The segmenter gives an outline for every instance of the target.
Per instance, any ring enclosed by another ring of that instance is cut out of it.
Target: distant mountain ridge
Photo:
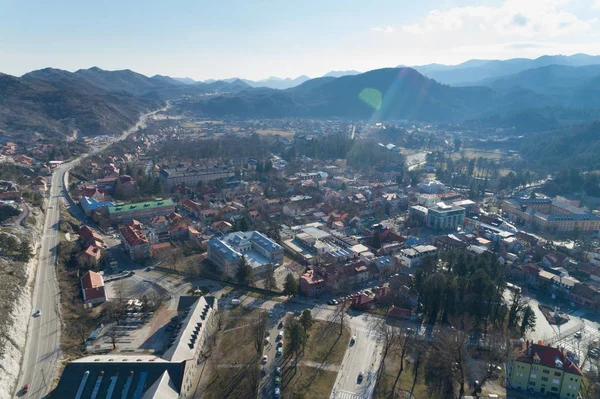
[[[584,54],[575,54],[570,56],[558,55],[547,55],[539,57],[535,59],[518,58],[503,60],[470,60],[457,65],[451,65],[433,64],[411,67],[421,73],[441,83],[452,85],[472,85],[486,79],[492,79],[507,75],[514,74],[530,69],[553,65],[575,66],[600,65],[600,56],[595,56]]]

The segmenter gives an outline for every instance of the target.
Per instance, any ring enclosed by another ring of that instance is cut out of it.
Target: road
[[[348,324],[353,334],[356,338],[354,343],[348,348],[343,359],[332,393],[330,397],[333,398],[346,399],[371,398],[374,391],[376,370],[379,364],[381,351],[381,344],[376,333],[372,329],[373,322],[376,316],[365,314],[351,317],[348,321]],[[360,372],[364,373],[363,379],[359,384],[358,377]]]
[[[345,354],[337,376],[330,398],[351,399],[368,398],[372,397],[375,382],[374,375],[380,359],[381,343],[372,329],[375,320],[380,317],[350,309],[344,321],[356,338],[354,345],[349,346]],[[268,354],[268,362],[266,366],[267,376],[263,378],[260,397],[267,398],[273,397],[274,388],[271,382],[274,377],[274,369],[279,363],[278,358],[274,357],[275,352],[277,328],[279,321],[283,319],[288,312],[298,313],[305,309],[310,308],[315,319],[329,321],[340,311],[337,306],[315,305],[309,301],[305,304],[301,303],[289,302],[264,301],[260,302],[251,297],[242,297],[242,305],[247,306],[253,306],[265,309],[274,309],[273,317],[270,317],[271,345],[265,348],[264,354]],[[362,383],[358,384],[357,380],[360,370],[365,374]]]
[[[16,389],[15,395],[19,397],[36,398],[44,397],[52,387],[55,376],[54,372],[59,368],[57,364],[60,356],[60,336],[61,324],[59,312],[60,299],[55,270],[56,260],[56,252],[59,241],[59,233],[58,229],[61,205],[67,195],[67,188],[64,184],[67,171],[78,164],[82,158],[89,154],[85,154],[71,162],[60,165],[53,172],[39,255],[39,263],[37,268],[32,300],[32,309],[41,311],[41,315],[30,320],[20,377]],[[168,108],[168,104],[167,107],[141,116],[139,122],[133,127],[122,134],[117,140],[122,140],[145,124],[149,117]],[[23,395],[22,388],[25,383],[30,385],[29,393]],[[110,144],[92,149],[92,154],[101,151]]]

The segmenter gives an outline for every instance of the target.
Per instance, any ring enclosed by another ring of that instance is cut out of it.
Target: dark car
[[[24,393],[28,393],[29,391],[29,384],[25,384],[22,389],[23,394]]]
[[[361,370],[361,373],[360,371],[357,379],[357,383],[359,384],[363,381],[364,375],[364,374]]]

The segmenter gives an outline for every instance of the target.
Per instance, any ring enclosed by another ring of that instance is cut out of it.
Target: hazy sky
[[[502,59],[517,57],[535,57],[546,54],[600,53],[600,0],[506,0],[502,1],[432,0],[409,1],[405,0],[248,0],[188,1],[120,0],[85,1],[47,0],[0,0],[0,72],[18,75],[48,66],[70,70],[95,66],[110,70],[127,68],[149,75],[187,76],[197,79],[239,77],[258,79],[270,76],[293,77],[304,74],[315,78],[331,70],[355,69],[362,71],[401,64],[417,65],[435,62],[453,64],[473,58]]]

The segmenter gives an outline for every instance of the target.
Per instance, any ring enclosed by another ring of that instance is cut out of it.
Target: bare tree
[[[261,354],[263,349],[265,340],[265,336],[267,329],[268,322],[268,318],[266,314],[261,311],[258,316],[256,321],[252,325],[253,338],[255,349],[257,354]]]
[[[118,339],[122,334],[119,330],[118,332],[117,326],[111,326],[106,333],[106,335],[110,340],[114,351],[116,348],[116,344],[118,340]]]
[[[398,328],[387,324],[385,318],[372,318],[372,329],[380,338],[382,342],[382,348],[381,352],[382,354],[379,366],[377,370],[375,391],[377,390],[382,380],[382,377],[385,371],[386,361],[391,348],[396,342],[398,338],[399,332]]]
[[[413,376],[413,381],[410,392],[411,396],[412,397],[418,378],[420,369],[423,363],[426,353],[426,349],[422,345],[414,343],[413,348],[413,372],[414,378]]]
[[[406,356],[409,349],[410,343],[412,339],[410,335],[406,334],[401,334],[397,336],[396,343],[396,352],[399,358],[399,368],[393,385],[389,397],[391,398],[395,398],[395,391],[400,378],[403,372],[404,368],[404,360]]]

